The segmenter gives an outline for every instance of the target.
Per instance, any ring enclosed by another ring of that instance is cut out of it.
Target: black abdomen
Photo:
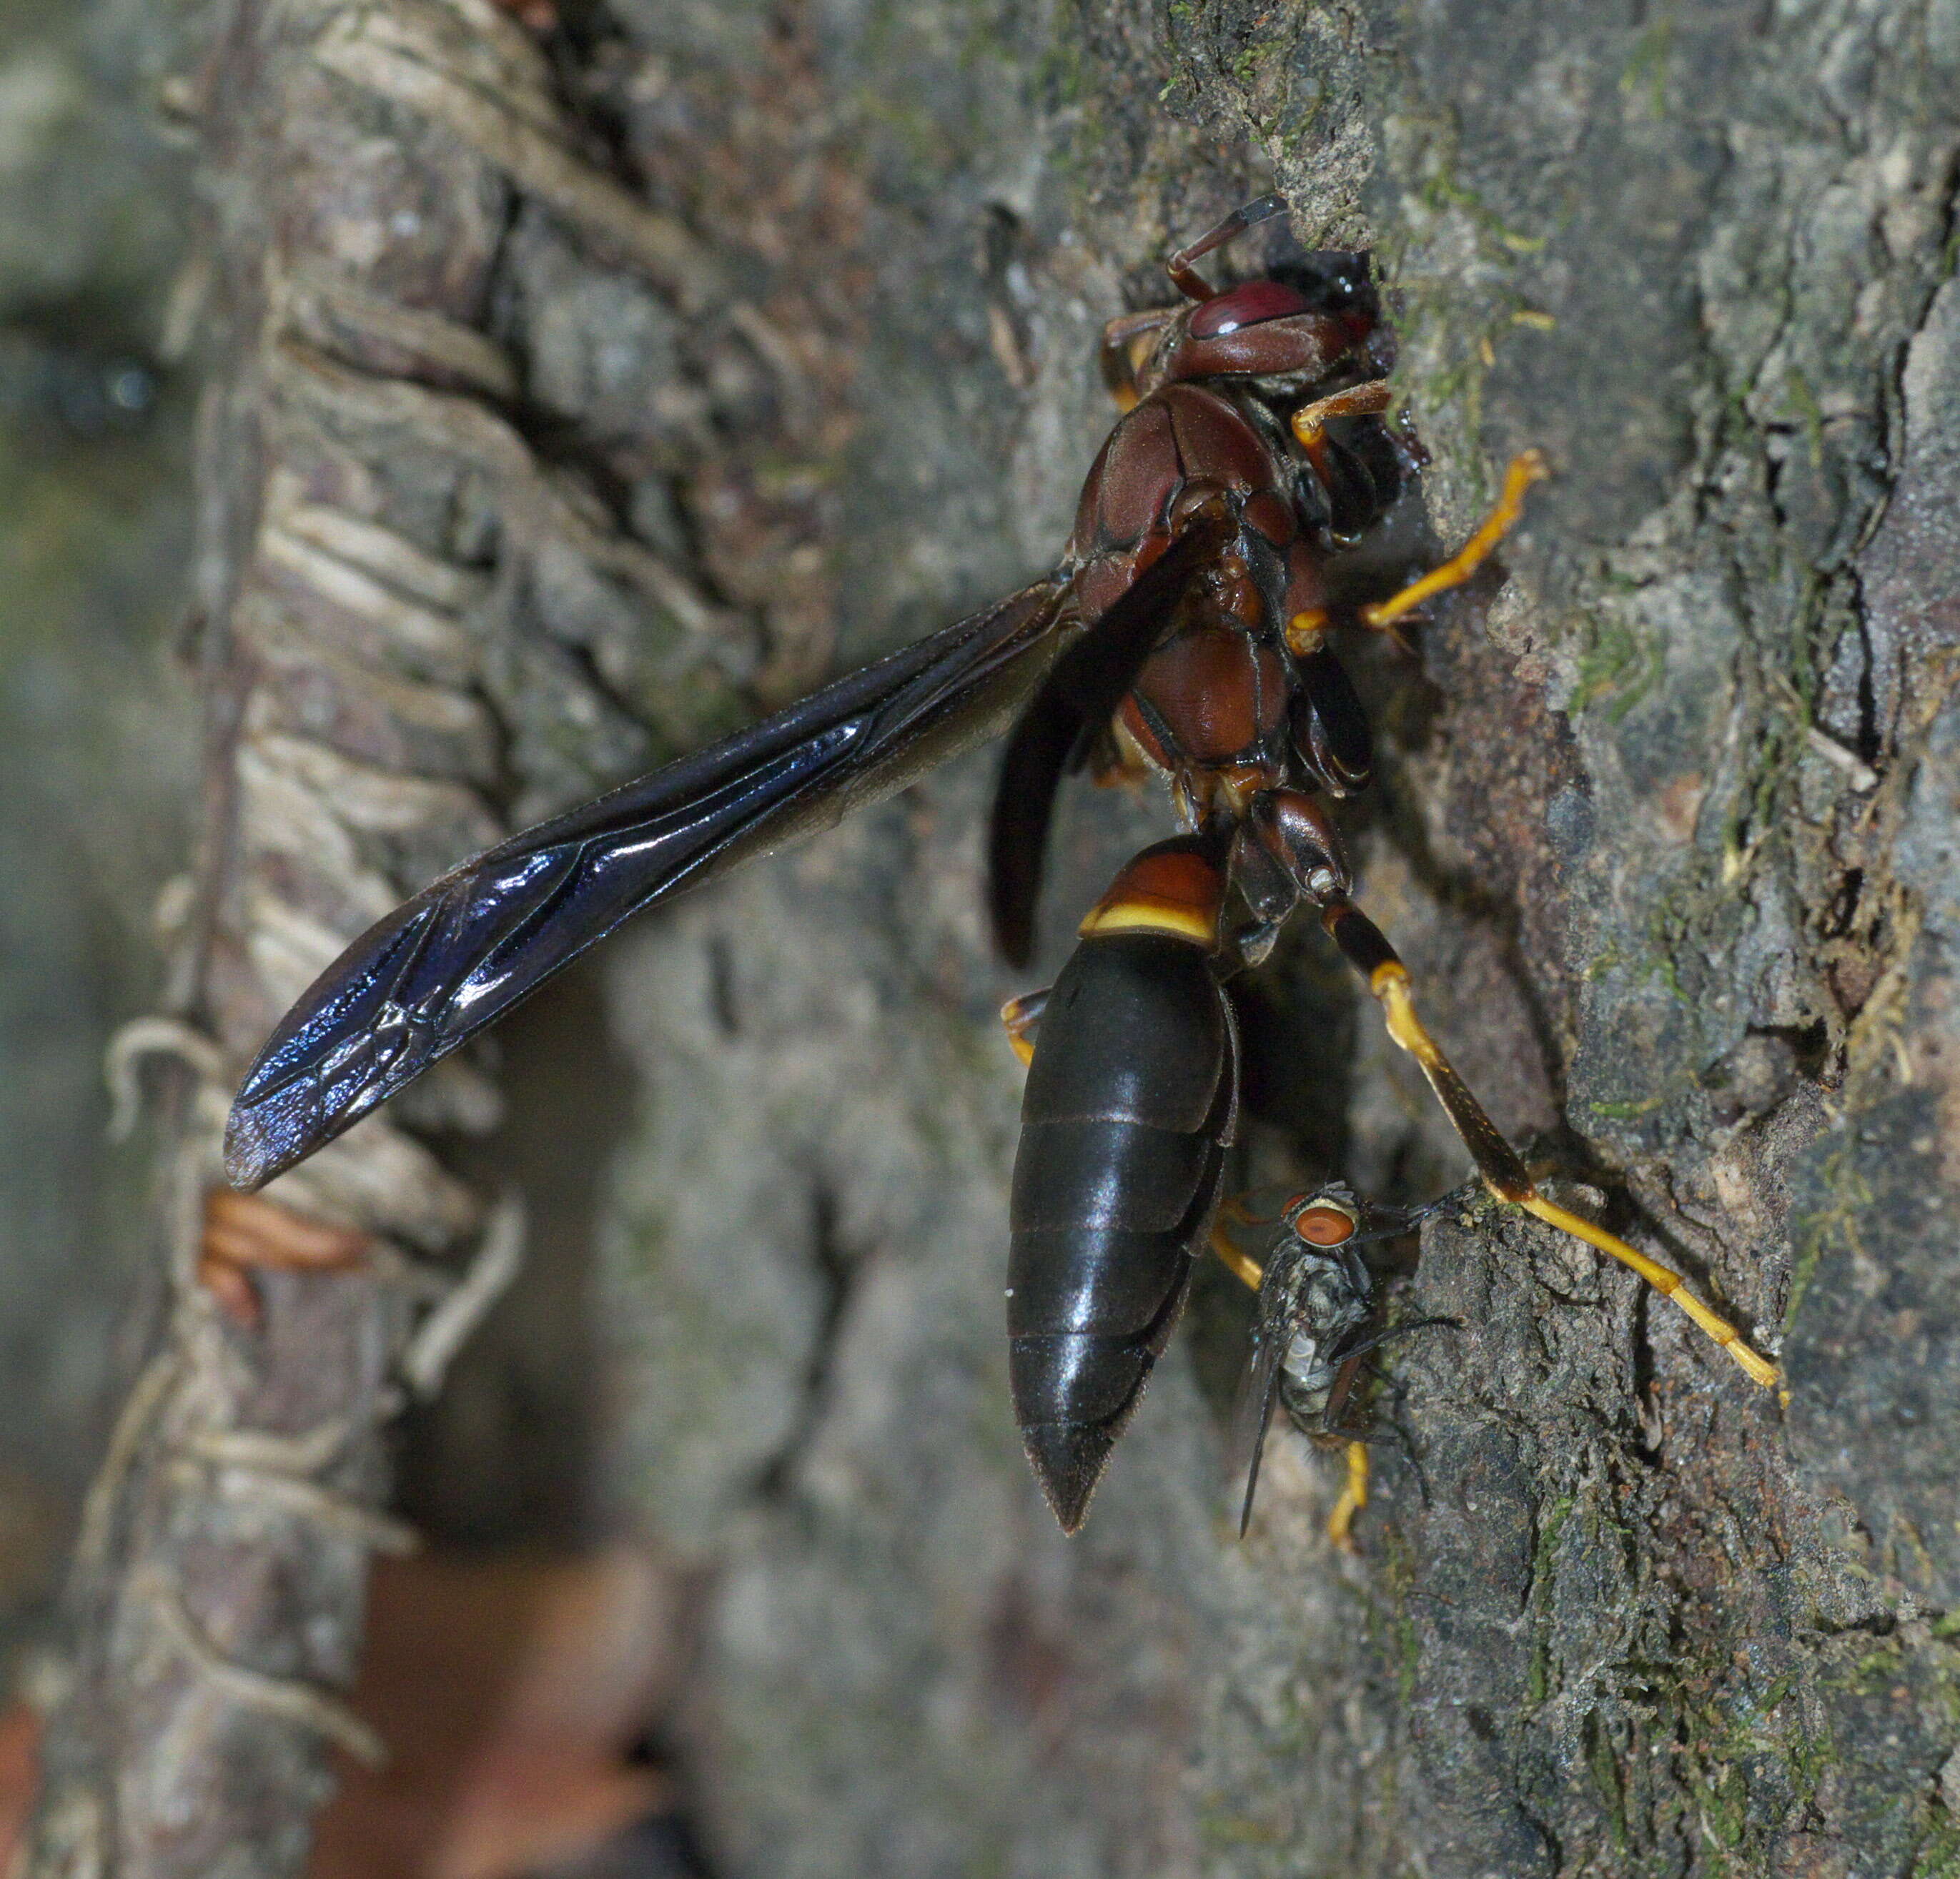
[[[1017,1417],[1033,1467],[1064,1530],[1073,1532],[1183,1305],[1194,1258],[1208,1232],[1236,1119],[1236,1043],[1230,1008],[1200,947],[1158,933],[1100,935],[1080,943],[1048,999],[1026,1085],[1011,1203],[1009,1317],[1010,1373]]]

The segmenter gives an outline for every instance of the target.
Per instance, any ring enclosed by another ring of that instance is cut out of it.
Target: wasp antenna
[[[1288,206],[1283,194],[1272,192],[1233,211],[1195,242],[1172,254],[1166,265],[1171,279],[1179,291],[1195,301],[1214,297],[1214,289],[1191,264],[1249,228],[1284,212]]]

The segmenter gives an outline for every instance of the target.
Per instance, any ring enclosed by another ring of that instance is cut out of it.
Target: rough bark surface
[[[8,1658],[44,1625],[70,1518],[95,1463],[107,1350],[142,1237],[141,1170],[103,1162],[101,1051],[108,1032],[150,997],[155,947],[148,916],[166,877],[183,865],[189,757],[190,688],[170,669],[170,635],[180,615],[189,412],[154,342],[175,253],[183,172],[141,118],[134,94],[155,65],[163,27],[129,7],[107,4],[84,12],[0,6],[0,1655]]]
[[[593,1522],[651,1537],[702,1586],[694,1668],[670,1734],[719,1872],[1208,1875],[1943,1873],[1960,1864],[1960,1308],[1950,1208],[1960,1175],[1960,9],[1938,1],[1540,8],[619,0],[567,7],[546,58],[488,0],[239,0],[225,10],[204,84],[215,362],[201,469],[212,819],[178,1014],[237,1069],[285,999],[343,936],[494,830],[1006,590],[1048,561],[1109,418],[1089,365],[1100,323],[1157,303],[1162,251],[1243,197],[1277,184],[1308,244],[1370,246],[1398,298],[1400,386],[1433,459],[1424,501],[1448,541],[1474,523],[1506,456],[1529,443],[1556,471],[1507,554],[1509,577],[1438,608],[1418,666],[1379,648],[1357,661],[1382,730],[1381,777],[1352,819],[1366,902],[1409,958],[1431,1025],[1500,1124],[1780,1350],[1789,1399],[1753,1390],[1674,1313],[1589,1253],[1482,1201],[1437,1219],[1400,1308],[1462,1321],[1392,1346],[1378,1493],[1344,1559],[1322,1525],[1337,1484],[1308,1450],[1276,1435],[1250,1540],[1227,1521],[1220,1429],[1245,1307],[1208,1280],[1077,1541],[1055,1531],[1017,1451],[1000,1325],[1017,1082],[984,940],[978,833],[989,766],[970,758],[839,832],[642,924],[606,949],[552,1048],[565,1156],[530,1196],[533,1215],[588,1219],[603,1354]],[[400,1285],[375,1273],[268,1286],[266,1330],[247,1337],[189,1288],[161,1313],[156,1400],[106,1490],[72,1705],[36,1870],[136,1874],[295,1871],[323,1775],[320,1714],[269,1722],[182,1636],[186,1615],[217,1656],[270,1677],[343,1680],[356,1643],[361,1544],[319,1509],[374,1504],[388,1369],[411,1314]],[[1252,1086],[1247,1182],[1336,1171],[1383,1198],[1426,1197],[1462,1172],[1413,1072],[1313,936],[1297,934],[1245,997]],[[349,1137],[343,1173],[288,1191],[418,1257],[456,1253],[496,1191],[469,1074]],[[272,1513],[180,1465],[186,1441],[345,1422],[339,1499]],[[1072,801],[1061,832],[1045,965],[1121,857],[1166,824],[1161,804]],[[186,1222],[211,1124],[181,1102],[160,1238],[187,1278]]]

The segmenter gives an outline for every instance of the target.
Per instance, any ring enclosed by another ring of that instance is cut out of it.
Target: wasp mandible
[[[1372,765],[1368,721],[1332,643],[1341,632],[1392,632],[1430,597],[1466,580],[1512,527],[1543,463],[1532,453],[1513,462],[1494,512],[1454,557],[1395,593],[1358,606],[1331,597],[1329,558],[1383,517],[1401,482],[1398,455],[1379,418],[1389,409],[1390,339],[1361,260],[1327,254],[1216,290],[1196,263],[1286,205],[1271,195],[1233,213],[1167,264],[1181,304],[1112,320],[1101,348],[1103,373],[1124,412],[1088,475],[1066,551],[1054,571],[1019,592],[707,749],[511,838],[444,876],[357,940],[285,1017],[244,1079],[227,1125],[226,1169],[236,1187],[255,1189],[330,1140],[494,1020],[626,917],[881,799],[1011,722],[989,834],[991,916],[1002,955],[1022,968],[1030,960],[1044,846],[1056,790],[1072,770],[1153,771],[1167,783],[1183,834],[1136,857],[1082,924],[1078,944],[1052,990],[1010,1004],[1009,1036],[1030,1067],[1012,1194],[1009,1325],[1014,1408],[1032,1464],[1061,1526],[1072,1533],[1177,1319],[1216,1215],[1238,1117],[1239,1044],[1225,981],[1265,956],[1284,921],[1308,905],[1380,1003],[1393,1041],[1415,1057],[1491,1192],[1610,1254],[1673,1299],[1759,1384],[1777,1373],[1668,1269],[1545,1198],[1416,1016],[1407,968],[1352,898],[1352,875],[1328,805],[1366,787]]]

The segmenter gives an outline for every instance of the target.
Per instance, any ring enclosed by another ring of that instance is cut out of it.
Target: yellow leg
[[[1220,1219],[1214,1219],[1211,1232],[1211,1245],[1217,1257],[1242,1282],[1256,1293],[1262,1283],[1264,1268],[1231,1243],[1224,1233]],[[1246,1217],[1232,1203],[1228,1203],[1221,1213],[1235,1213],[1241,1218]]]
[[[1370,1461],[1365,1444],[1352,1440],[1345,1447],[1346,1482],[1326,1524],[1329,1539],[1339,1550],[1351,1553],[1357,1550],[1351,1530],[1355,1518],[1367,1505],[1370,1477]]]
[[[1010,1048],[1024,1069],[1031,1064],[1035,1049],[1035,1035],[1048,994],[1046,990],[1010,999],[1001,1008],[1001,1017]]]
[[[1362,624],[1373,629],[1386,629],[1438,593],[1463,584],[1492,553],[1519,520],[1526,490],[1549,472],[1542,453],[1532,450],[1513,459],[1507,469],[1500,501],[1489,517],[1456,555],[1386,600],[1364,606],[1359,611]]]
[[[1388,409],[1392,401],[1392,393],[1386,380],[1376,380],[1336,393],[1301,407],[1293,413],[1290,422],[1294,435],[1317,473],[1325,482],[1331,473],[1327,456],[1325,427],[1331,419],[1380,414]]]
[[[1501,1137],[1414,1014],[1407,969],[1395,960],[1377,966],[1371,976],[1371,989],[1382,1006],[1391,1038],[1414,1057],[1473,1155],[1491,1193],[1579,1238],[1626,1266],[1678,1307],[1760,1386],[1773,1387],[1780,1380],[1777,1368],[1745,1342],[1736,1328],[1688,1292],[1682,1277],[1616,1237],[1541,1197],[1515,1152]],[[1493,1143],[1502,1152],[1486,1159]]]
[[[1332,622],[1330,612],[1324,607],[1299,611],[1290,617],[1284,631],[1287,648],[1298,657],[1304,657],[1319,649]]]
[[[1177,308],[1160,308],[1121,316],[1106,323],[1099,356],[1105,383],[1121,411],[1127,414],[1139,401],[1137,380],[1163,328],[1177,316]]]
[[[1631,1268],[1663,1296],[1669,1298],[1759,1385],[1767,1388],[1780,1381],[1778,1367],[1752,1350],[1735,1327],[1687,1291],[1682,1276],[1641,1254],[1625,1242],[1537,1194],[1517,1203],[1535,1216],[1588,1243]]]
[[[1773,1388],[1780,1381],[1777,1366],[1751,1348],[1736,1327],[1687,1291],[1683,1277],[1619,1238],[1542,1197],[1516,1152],[1501,1135],[1415,1015],[1407,970],[1379,931],[1350,902],[1338,902],[1326,909],[1323,921],[1351,963],[1367,976],[1371,991],[1382,1006],[1388,1030],[1395,1042],[1415,1058],[1494,1195],[1580,1238],[1628,1267],[1679,1308],[1760,1386]]]

